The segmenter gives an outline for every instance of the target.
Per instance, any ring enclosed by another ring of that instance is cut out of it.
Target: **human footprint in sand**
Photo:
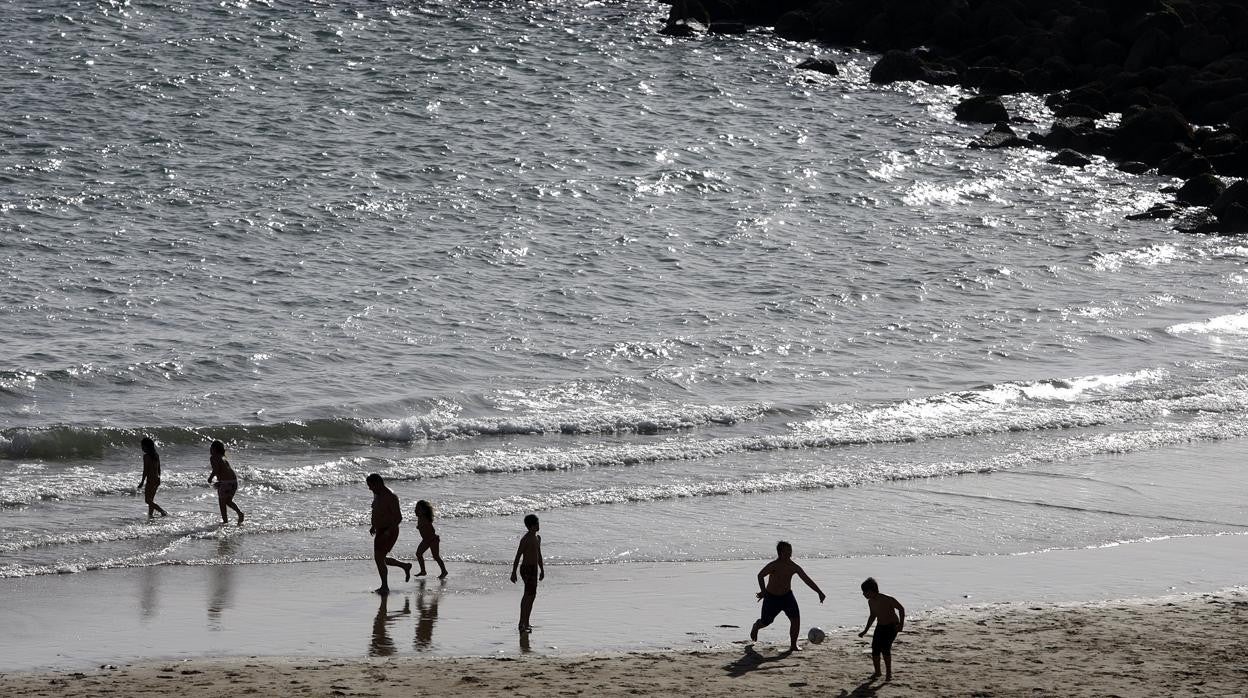
[[[885,680],[891,680],[891,647],[898,633],[903,630],[905,618],[905,609],[894,597],[879,593],[877,581],[869,577],[861,585],[863,595],[868,601],[870,613],[863,631],[859,633],[859,637],[864,637],[874,621],[878,621],[872,642],[872,657],[874,669],[873,679],[880,677],[880,660],[883,656],[886,671]]]
[[[381,581],[381,586],[374,591],[380,594],[389,594],[388,577],[388,566],[394,566],[403,569],[405,573],[405,581],[410,581],[412,565],[388,556],[396,543],[399,535],[399,529],[402,519],[400,503],[397,497],[384,483],[383,477],[375,473],[366,476],[366,484],[374,495],[371,507],[371,518],[370,535],[374,535],[374,559]]]
[[[148,506],[148,519],[154,519],[154,513],[158,511],[164,518],[168,513],[155,502],[154,498],[161,482],[161,472],[160,459],[152,439],[146,437],[141,440],[141,449],[143,453],[143,471],[138,487],[144,491],[145,502]]]
[[[427,550],[431,552],[433,560],[437,562],[441,570],[438,579],[444,579],[448,574],[446,567],[440,555],[440,537],[436,533],[433,526],[434,513],[431,504],[425,500],[419,500],[415,507],[415,513],[417,517],[417,527],[421,537],[421,541],[416,552],[420,570],[416,577],[427,575],[423,554]]]
[[[237,475],[225,458],[225,446],[220,440],[214,440],[210,446],[210,461],[211,471],[207,482],[212,483],[215,478],[222,523],[228,523],[227,508],[232,509],[237,513],[237,523],[241,525],[244,521],[245,515],[233,501],[239,485]]]
[[[792,577],[796,575],[813,590],[818,594],[820,603],[824,603],[825,595],[801,567],[792,560],[792,545],[785,541],[779,541],[777,545],[777,558],[764,566],[757,576],[760,589],[756,597],[763,601],[761,616],[752,626],[750,634],[751,641],[757,641],[759,629],[769,626],[782,610],[790,620],[790,651],[801,651],[797,643],[800,630],[800,611],[791,586]]]

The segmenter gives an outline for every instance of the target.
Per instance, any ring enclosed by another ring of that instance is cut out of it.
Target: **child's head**
[[[377,473],[371,473],[366,478],[366,483],[370,490],[376,490],[376,489],[384,486],[384,481],[381,475]]]
[[[787,558],[792,556],[792,547],[790,543],[786,541],[779,541],[776,546],[777,555],[782,558]]]
[[[875,579],[870,577],[861,583],[862,595],[867,598],[871,598],[879,593],[878,585]]]
[[[146,454],[156,456],[156,450],[154,441],[151,438],[145,437],[141,440],[140,444],[142,452]]]
[[[419,500],[415,506],[415,511],[418,516],[433,520],[434,514],[431,504],[426,500]]]
[[[525,515],[524,522],[525,526],[531,531],[535,531],[539,530],[539,518],[534,514]]]
[[[214,440],[210,445],[210,454],[217,456],[223,456],[225,453],[225,447],[223,443],[218,440]]]

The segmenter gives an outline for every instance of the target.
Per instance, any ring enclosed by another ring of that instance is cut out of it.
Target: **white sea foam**
[[[1204,321],[1178,324],[1165,328],[1168,333],[1179,335],[1210,335],[1239,337],[1248,336],[1248,312],[1220,316]]]

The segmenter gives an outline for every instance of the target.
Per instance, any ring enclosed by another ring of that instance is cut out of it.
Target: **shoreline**
[[[535,633],[523,639],[514,632],[521,590],[507,582],[508,566],[457,564],[445,584],[434,580],[392,581],[393,592],[385,599],[369,592],[375,581],[367,561],[201,567],[174,566],[1,580],[0,611],[8,630],[0,640],[0,671],[71,671],[130,662],[201,660],[207,657],[258,656],[373,658],[434,657],[556,657],[595,652],[645,652],[734,647],[744,640],[757,611],[754,577],[764,560],[736,560],[717,562],[550,566],[534,610]],[[867,614],[857,584],[868,575],[878,578],[884,592],[897,596],[915,618],[952,612],[968,604],[1083,604],[1123,598],[1153,598],[1180,593],[1211,592],[1244,584],[1240,562],[1248,557],[1248,533],[1166,539],[1105,547],[995,556],[934,555],[803,559],[798,545],[797,560],[830,597],[822,606],[806,588],[795,586],[802,612],[802,632],[816,624],[835,636],[862,625]],[[783,619],[759,635],[767,646],[787,640]]]
[[[1248,586],[1218,592],[1080,605],[1001,604],[927,613],[910,620],[894,648],[892,682],[870,679],[869,643],[848,632],[831,634],[824,643],[793,654],[781,651],[782,643],[736,641],[729,646],[708,650],[510,657],[344,659],[279,657],[150,661],[89,672],[0,673],[0,693],[16,696],[226,695],[245,694],[409,696],[418,691],[444,695],[645,695],[674,692],[713,696],[770,695],[858,695],[921,696],[944,695],[1051,695],[1076,696],[1243,695],[1248,688],[1248,666],[1241,661],[1248,647],[1242,628],[1248,617]]]

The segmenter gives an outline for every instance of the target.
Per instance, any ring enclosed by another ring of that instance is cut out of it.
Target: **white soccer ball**
[[[811,643],[818,644],[822,643],[826,637],[826,632],[816,626],[810,628],[807,635],[808,639]]]

